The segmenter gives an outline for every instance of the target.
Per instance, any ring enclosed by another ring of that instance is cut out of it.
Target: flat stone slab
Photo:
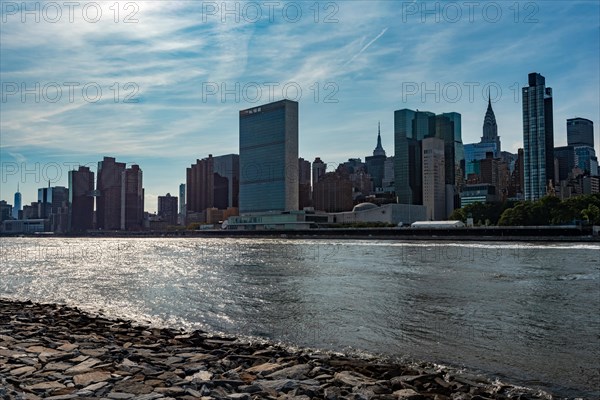
[[[95,371],[93,372],[85,373],[73,376],[73,380],[76,386],[86,386],[91,384],[105,381],[110,379],[112,375],[108,372],[102,371]]]

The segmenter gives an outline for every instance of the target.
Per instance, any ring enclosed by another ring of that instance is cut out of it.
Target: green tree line
[[[476,225],[523,226],[546,225],[559,225],[572,224],[578,221],[588,224],[600,223],[600,194],[574,196],[562,201],[558,198],[553,196],[546,196],[536,201],[507,201],[503,203],[476,203],[468,205],[460,209],[456,209],[448,219],[452,220],[458,220],[465,222],[470,215]]]

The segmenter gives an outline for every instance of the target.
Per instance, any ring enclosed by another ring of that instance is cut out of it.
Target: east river
[[[162,325],[268,339],[296,345],[356,353],[378,354],[408,362],[428,361],[517,384],[553,392],[562,396],[600,397],[600,245],[584,243],[545,244],[521,242],[454,243],[422,241],[247,239],[153,238],[0,238],[0,297],[74,305],[86,310]]]

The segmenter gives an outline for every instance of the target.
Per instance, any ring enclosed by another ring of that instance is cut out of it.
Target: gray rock
[[[341,383],[352,387],[364,385],[370,385],[375,384],[376,380],[365,376],[359,373],[352,371],[344,371],[334,374],[334,380],[335,380]]]
[[[286,368],[285,368],[267,375],[267,378],[274,379],[285,379],[285,378],[298,380],[306,378],[306,374],[311,370],[311,366],[307,364],[299,364]]]

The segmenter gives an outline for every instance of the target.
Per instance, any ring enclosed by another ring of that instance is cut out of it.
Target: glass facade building
[[[239,111],[240,147],[240,179],[239,202],[240,213],[248,213],[297,210],[299,205],[298,186],[298,103],[290,100],[282,100],[277,102]]]
[[[490,153],[496,154],[497,150],[496,143],[491,142],[487,143],[476,143],[464,145],[465,178],[468,178],[470,174],[478,174],[480,173],[478,161],[486,159],[486,154],[492,152]]]
[[[541,74],[531,73],[528,78],[530,86],[522,88],[523,133],[524,153],[524,174],[525,200],[537,200],[546,195],[548,184],[554,181],[554,151],[552,89],[545,86],[545,79]]]
[[[569,146],[587,146],[594,147],[593,121],[583,118],[573,118],[571,119],[567,119],[567,140]]]

